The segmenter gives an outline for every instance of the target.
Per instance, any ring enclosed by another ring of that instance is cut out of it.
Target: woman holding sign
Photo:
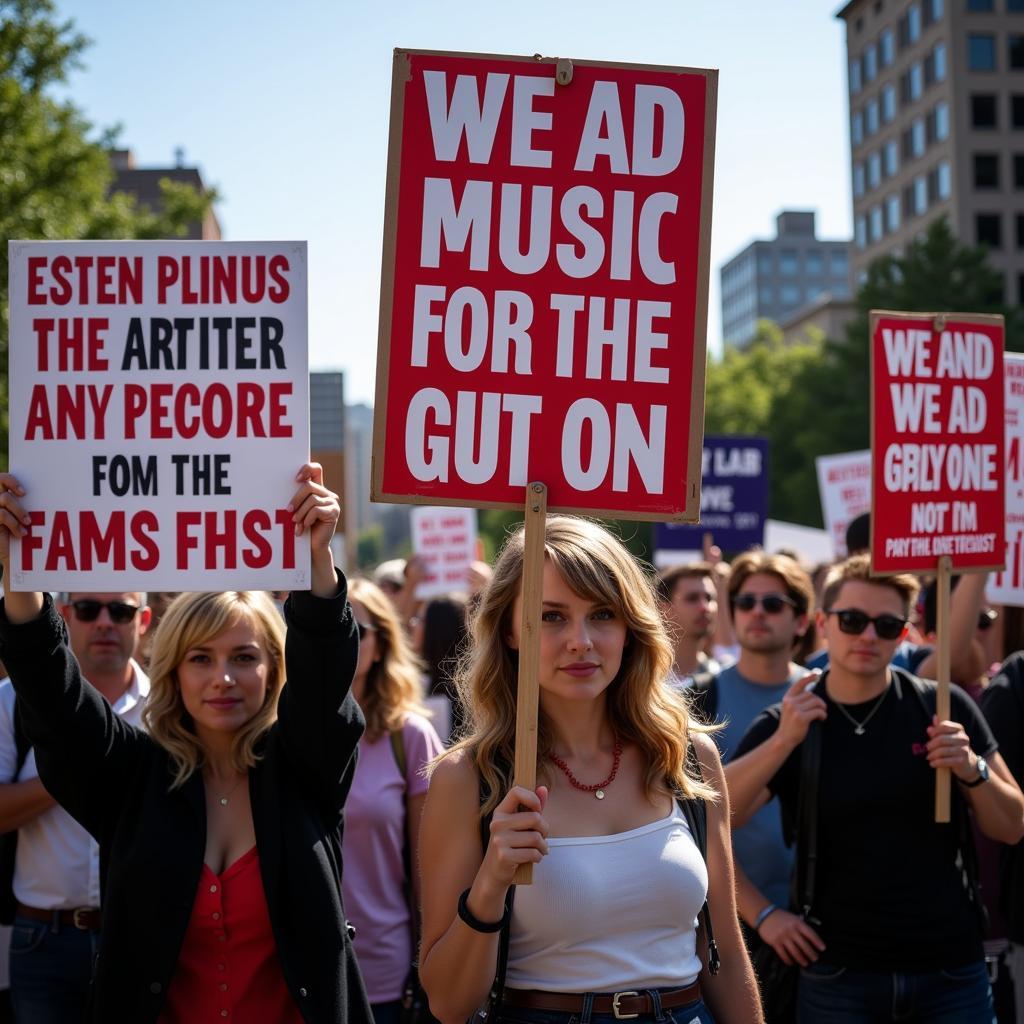
[[[324,487],[321,467],[308,463],[299,472],[291,507],[297,534],[309,534],[312,553],[312,592],[294,592],[286,605],[287,635],[268,596],[252,592],[182,594],[169,608],[153,647],[147,734],[120,721],[81,674],[49,595],[11,591],[4,572],[5,600],[0,615],[0,645],[46,788],[100,843],[103,877],[102,932],[93,982],[92,1021],[172,1024],[213,1020],[296,1022],[370,1021],[340,899],[340,821],[354,766],[353,755],[364,723],[349,690],[358,655],[357,627],[346,601],[346,582],[334,567],[329,546],[340,512],[338,497]],[[11,535],[24,537],[30,498],[12,475],[0,474],[0,560],[6,569]]]
[[[512,785],[524,547],[523,531],[508,540],[473,621],[473,652],[459,682],[472,717],[468,736],[437,762],[422,824],[423,918],[421,977],[435,1015],[448,1022],[466,1018],[492,994],[490,1020],[586,1023],[624,1017],[647,1021],[748,1024],[762,1020],[756,986],[737,926],[726,789],[715,745],[690,722],[684,701],[666,685],[674,656],[649,582],[621,542],[595,523],[568,517],[549,517],[546,523],[540,646],[539,775],[543,783],[534,791]],[[535,863],[533,885],[511,889],[516,867]]]

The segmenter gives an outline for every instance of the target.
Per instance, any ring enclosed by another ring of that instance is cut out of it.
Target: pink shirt
[[[411,913],[406,899],[403,854],[405,839],[405,797],[423,794],[429,785],[421,770],[443,747],[431,723],[420,715],[408,715],[403,730],[407,777],[401,777],[388,735],[369,743],[365,736],[359,742],[359,756],[354,781],[345,809],[343,893],[346,915],[356,929],[354,947],[371,1004],[400,999],[413,954]]]

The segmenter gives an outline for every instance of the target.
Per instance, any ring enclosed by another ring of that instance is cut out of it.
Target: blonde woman
[[[287,636],[267,595],[243,592],[181,595],[169,608],[153,646],[147,734],[120,721],[81,675],[49,596],[8,589],[0,616],[0,643],[46,788],[99,841],[102,867],[102,931],[93,982],[91,1021],[174,1024],[218,1020],[300,1023],[370,1020],[340,900],[340,815],[351,780],[363,718],[348,691],[357,660],[357,634],[342,577],[334,568],[328,544],[340,513],[337,496],[323,487],[321,467],[309,463],[300,470],[291,504],[297,534],[309,534],[312,553],[312,592],[293,593],[286,607]],[[7,568],[10,535],[24,536],[30,495],[9,474],[0,474],[0,562]]]
[[[355,946],[376,1024],[396,1024],[413,954],[417,927],[415,854],[427,784],[424,769],[443,747],[420,702],[420,670],[411,653],[391,601],[377,585],[366,580],[354,580],[350,587],[349,598],[360,636],[359,657],[352,688],[366,718],[366,732],[360,741],[358,765],[346,808],[343,891],[347,910],[356,929]]]
[[[502,930],[508,930],[507,965],[487,1020],[589,1024],[628,1016],[639,1021],[747,1023],[762,1021],[756,986],[737,926],[725,785],[714,743],[691,725],[683,699],[665,685],[674,657],[650,583],[621,543],[597,524],[566,516],[547,519],[540,638],[540,708],[537,791],[512,786],[524,537],[521,531],[508,541],[473,621],[471,658],[459,681],[472,717],[468,736],[439,761],[432,778],[422,825],[423,921],[421,977],[433,1011],[445,1023],[462,1021],[484,1003],[495,981]],[[706,864],[676,797],[707,800]],[[695,923],[707,897],[722,964],[716,977],[706,968],[706,927]],[[535,864],[533,884],[508,897],[514,872],[521,863]],[[687,766],[688,741],[694,745],[701,772]]]

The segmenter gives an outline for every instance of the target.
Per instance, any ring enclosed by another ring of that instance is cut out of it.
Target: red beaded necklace
[[[598,800],[603,800],[605,796],[605,790],[615,779],[617,775],[623,750],[621,743],[616,740],[613,750],[613,763],[611,771],[606,780],[596,784],[583,784],[575,777],[565,760],[553,753],[549,753],[549,757],[563,772],[567,777],[571,785],[576,789],[583,792],[593,793]]]

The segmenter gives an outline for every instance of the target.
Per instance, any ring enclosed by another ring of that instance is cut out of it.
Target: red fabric
[[[286,985],[276,950],[260,874],[258,853],[255,846],[218,876],[204,863],[186,935],[159,1024],[222,1024],[229,1020],[244,1024],[302,1024],[302,1018]]]

